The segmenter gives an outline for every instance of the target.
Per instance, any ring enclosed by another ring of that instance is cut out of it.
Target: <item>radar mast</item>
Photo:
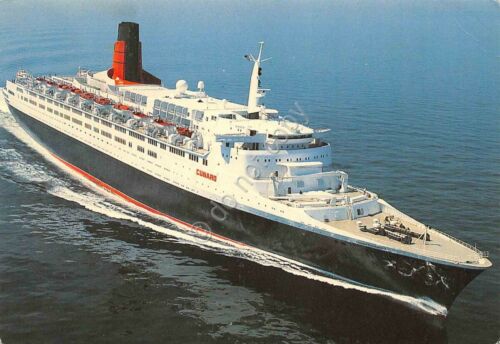
[[[261,100],[265,95],[266,91],[270,90],[261,88],[260,77],[262,73],[261,63],[266,61],[271,58],[262,59],[262,54],[263,50],[264,42],[259,42],[259,52],[257,58],[252,55],[245,55],[246,59],[254,63],[250,83],[249,93],[248,100],[248,113],[250,118],[252,114],[257,114],[264,108],[261,104]]]

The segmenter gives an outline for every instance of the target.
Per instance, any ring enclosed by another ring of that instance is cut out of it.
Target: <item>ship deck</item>
[[[359,221],[368,228],[373,228],[373,220],[378,219],[383,225],[386,217],[392,215],[387,212],[382,211],[380,213],[352,220],[333,221],[326,224],[337,231],[344,232],[350,236],[354,236],[369,240],[381,245],[405,251],[416,255],[427,256],[434,258],[462,264],[470,264],[475,266],[479,265],[484,266],[490,264],[488,260],[483,258],[481,254],[472,248],[466,246],[460,242],[458,240],[433,229],[428,229],[427,232],[430,237],[429,241],[417,238],[412,238],[411,244],[406,244],[383,235],[379,235],[368,232],[361,231],[358,226]],[[399,218],[399,221],[412,231],[424,236],[426,230]]]

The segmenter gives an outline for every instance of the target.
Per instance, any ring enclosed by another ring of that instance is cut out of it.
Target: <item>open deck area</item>
[[[483,258],[483,253],[468,246],[458,240],[439,231],[430,228],[426,230],[430,240],[425,241],[424,239],[426,232],[424,225],[418,226],[403,219],[396,217],[397,221],[413,232],[419,234],[420,238],[412,238],[412,242],[408,244],[392,239],[387,236],[365,232],[359,229],[360,224],[365,226],[369,229],[374,227],[374,220],[378,220],[383,225],[388,217],[392,216],[389,212],[382,211],[380,213],[352,220],[333,221],[328,223],[327,225],[349,235],[376,242],[381,245],[406,251],[418,255],[428,256],[439,259],[447,260],[451,262],[475,265],[488,264],[488,260]]]

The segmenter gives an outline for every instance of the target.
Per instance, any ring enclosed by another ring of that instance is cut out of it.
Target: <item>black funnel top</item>
[[[126,41],[125,72],[125,79],[129,81],[136,82],[141,82],[142,67],[142,63],[140,54],[141,48],[139,38],[139,24],[131,22],[120,22],[118,29],[118,41]]]
[[[128,41],[126,42],[132,41],[139,42],[139,24],[131,22],[122,22],[119,24],[118,31],[118,36],[117,40],[120,41]]]

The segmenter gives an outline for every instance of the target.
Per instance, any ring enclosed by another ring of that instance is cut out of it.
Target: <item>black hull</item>
[[[429,298],[449,308],[462,289],[483,270],[436,264],[417,259],[333,239],[263,218],[249,213],[219,205],[210,200],[159,180],[90,147],[40,122],[10,106],[10,110],[22,125],[42,144],[57,156],[128,196],[144,204],[190,224],[206,224],[214,233],[242,243],[281,255],[364,284],[406,295]]]

